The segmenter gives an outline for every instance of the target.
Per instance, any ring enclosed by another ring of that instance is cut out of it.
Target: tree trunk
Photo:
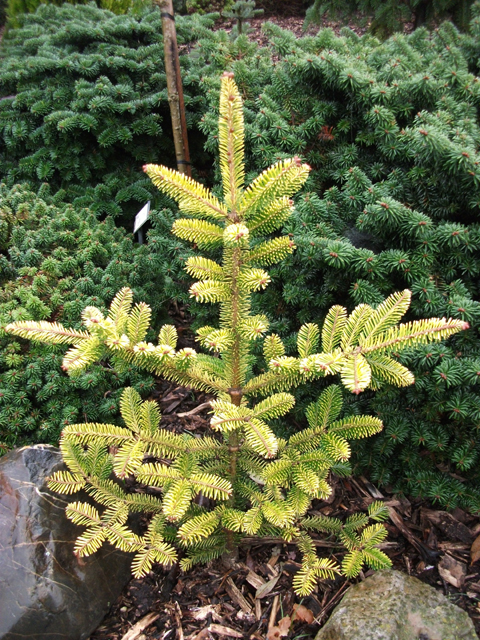
[[[431,4],[430,0],[421,0],[415,8],[414,11],[414,30],[425,25],[427,21],[427,14],[430,3]]]
[[[162,29],[164,44],[165,72],[166,70],[168,96],[172,125],[177,167],[179,172],[191,176],[191,169],[183,92],[180,69],[178,51],[173,5],[172,0],[157,0],[161,10],[162,24]]]

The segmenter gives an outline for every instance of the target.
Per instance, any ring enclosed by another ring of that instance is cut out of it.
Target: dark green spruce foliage
[[[126,385],[131,384],[144,396],[152,387],[154,379],[132,367],[122,372],[115,371],[108,365],[97,364],[88,372],[72,377],[60,372],[62,359],[66,349],[62,346],[39,345],[6,335],[3,329],[10,321],[27,319],[63,321],[79,327],[81,310],[88,304],[106,309],[117,289],[128,284],[134,290],[136,299],[150,300],[157,318],[161,301],[162,279],[159,275],[159,259],[138,245],[109,219],[99,223],[91,212],[61,202],[61,194],[52,199],[44,186],[37,195],[19,184],[10,190],[2,185],[0,191],[0,268],[2,289],[0,295],[0,441],[9,446],[33,442],[57,442],[60,431],[66,424],[86,419],[96,421],[108,419],[118,423],[120,391]]]
[[[312,23],[321,25],[323,16],[344,20],[350,18],[359,20],[359,13],[364,15],[364,21],[368,22],[370,31],[379,37],[385,37],[397,31],[403,31],[405,23],[413,23],[414,28],[437,23],[441,20],[452,19],[457,26],[464,31],[469,25],[471,7],[473,0],[403,0],[399,2],[394,0],[315,0],[313,4],[307,11],[305,23],[305,27]]]
[[[50,4],[60,6],[65,3],[61,0],[1,0],[5,6],[4,11],[5,16],[2,23],[3,24],[6,16],[8,20],[8,28],[17,27],[22,23],[21,15],[27,13],[34,13],[41,4]],[[98,0],[97,5],[102,8],[109,10],[116,14],[125,14],[131,6],[135,4],[132,0]],[[69,4],[87,4],[89,0],[72,0]],[[138,0],[136,4],[139,4]]]
[[[125,211],[132,213],[155,195],[150,182],[141,172],[143,163],[158,161],[175,165],[163,57],[163,46],[160,10],[146,8],[141,15],[115,15],[92,5],[80,6],[65,5],[61,7],[42,5],[35,14],[23,16],[21,28],[10,31],[4,43],[0,71],[0,93],[5,98],[0,101],[0,171],[2,179],[11,183],[26,180],[39,185],[46,180],[55,188],[67,189],[69,199],[76,198],[75,204],[86,206],[103,215],[118,215]],[[192,16],[177,18],[178,39],[181,46],[209,33],[212,18]],[[194,98],[187,77],[184,81],[187,116],[191,125],[191,110],[196,111]],[[198,155],[193,161],[199,166]]]
[[[474,36],[461,37],[452,25],[446,23],[434,35],[421,28],[409,36],[397,35],[382,44],[370,35],[359,38],[347,29],[340,38],[327,30],[300,40],[270,24],[266,28],[281,60],[263,80],[261,91],[252,88],[250,77],[242,76],[246,118],[247,170],[256,171],[279,159],[299,154],[314,168],[287,227],[298,248],[294,255],[271,269],[272,284],[260,297],[256,312],[267,314],[274,330],[287,337],[309,318],[323,319],[330,305],[341,302],[351,310],[359,303],[378,305],[390,292],[407,287],[413,291],[411,318],[433,315],[461,318],[473,325],[471,330],[453,338],[448,347],[421,350],[414,356],[403,356],[416,375],[418,383],[407,390],[380,392],[371,406],[363,397],[361,411],[377,411],[387,425],[385,431],[367,444],[356,447],[357,471],[368,472],[377,481],[405,489],[408,493],[428,496],[446,506],[460,505],[471,510],[480,509],[479,447],[476,443],[480,420],[477,384],[480,379],[480,349],[478,344],[480,241],[478,222],[480,191],[478,104],[480,99],[480,83],[469,71],[466,51],[475,51]],[[201,122],[209,151],[216,147],[216,109],[212,106]],[[170,250],[172,275],[185,260],[189,253],[178,241]],[[193,315],[198,325],[209,320],[195,309]],[[299,412],[311,398],[307,394],[297,405]],[[242,72],[241,62],[234,62],[231,69]],[[170,284],[174,289],[178,277],[171,275]]]

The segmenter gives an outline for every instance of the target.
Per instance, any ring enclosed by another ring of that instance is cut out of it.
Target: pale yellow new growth
[[[227,73],[223,75],[220,97],[219,138],[220,164],[225,202],[234,216],[237,202],[240,196],[244,181],[244,126],[242,102],[236,85],[233,78],[233,73]]]

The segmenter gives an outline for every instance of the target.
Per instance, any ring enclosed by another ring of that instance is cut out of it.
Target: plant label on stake
[[[135,217],[134,227],[133,232],[134,234],[138,232],[138,236],[139,244],[143,244],[144,240],[143,229],[141,228],[147,221],[149,216],[150,210],[150,201],[148,201],[146,205],[139,211]]]

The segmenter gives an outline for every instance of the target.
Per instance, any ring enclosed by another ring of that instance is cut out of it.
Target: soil
[[[356,580],[337,579],[321,582],[311,596],[300,600],[292,590],[292,578],[300,566],[301,557],[296,547],[275,539],[267,541],[250,538],[240,547],[237,561],[226,569],[219,561],[196,567],[184,575],[175,567],[169,571],[157,568],[141,579],[132,579],[90,640],[203,640],[229,638],[242,638],[252,640],[272,640],[278,637],[278,622],[290,615],[293,621],[286,637],[313,639],[351,583],[365,579],[372,571],[362,572]],[[353,513],[364,511],[374,499],[384,499],[390,510],[390,520],[386,525],[390,536],[381,548],[391,559],[394,568],[406,572],[441,591],[453,602],[467,611],[480,635],[480,562],[480,518],[458,509],[449,514],[420,499],[411,500],[380,491],[364,478],[339,479],[332,477],[334,491],[328,502],[315,501],[313,511],[344,519]],[[154,396],[162,408],[162,426],[179,433],[186,431],[200,435],[209,430],[208,403],[210,396],[159,380]],[[286,3],[265,0],[256,4],[265,8],[265,16],[251,21],[250,38],[263,46],[268,43],[260,27],[267,18],[298,36],[306,35],[303,27],[305,6],[302,0]],[[320,552],[341,562],[344,551],[324,535],[316,535],[316,544]],[[187,324],[176,309],[175,314],[185,345],[192,346]],[[357,21],[347,25],[361,36],[368,29]],[[325,19],[323,26],[332,28],[337,34],[344,25]],[[216,27],[230,30],[232,23],[223,19]],[[306,33],[315,33],[318,27],[310,27]],[[201,411],[191,412],[203,404]],[[304,607],[293,611],[301,603]]]
[[[249,20],[250,29],[247,36],[253,41],[257,42],[261,46],[267,46],[269,42],[262,30],[263,23],[267,21],[271,22],[286,30],[293,32],[297,38],[307,35],[312,35],[317,33],[321,26],[311,24],[306,29],[304,28],[305,18],[305,10],[300,11],[299,7],[302,3],[298,3],[292,6],[292,12],[286,13],[286,6],[279,3],[279,11],[274,12],[269,0],[262,3],[257,1],[256,5],[264,8],[264,12],[263,16]],[[324,17],[322,23],[321,28],[330,28],[338,35],[343,27],[348,27],[359,35],[363,35],[368,31],[369,21],[359,13],[354,20],[350,20],[346,23],[340,23]],[[221,19],[216,23],[216,28],[225,29],[228,33],[234,25],[233,21],[226,19]]]

